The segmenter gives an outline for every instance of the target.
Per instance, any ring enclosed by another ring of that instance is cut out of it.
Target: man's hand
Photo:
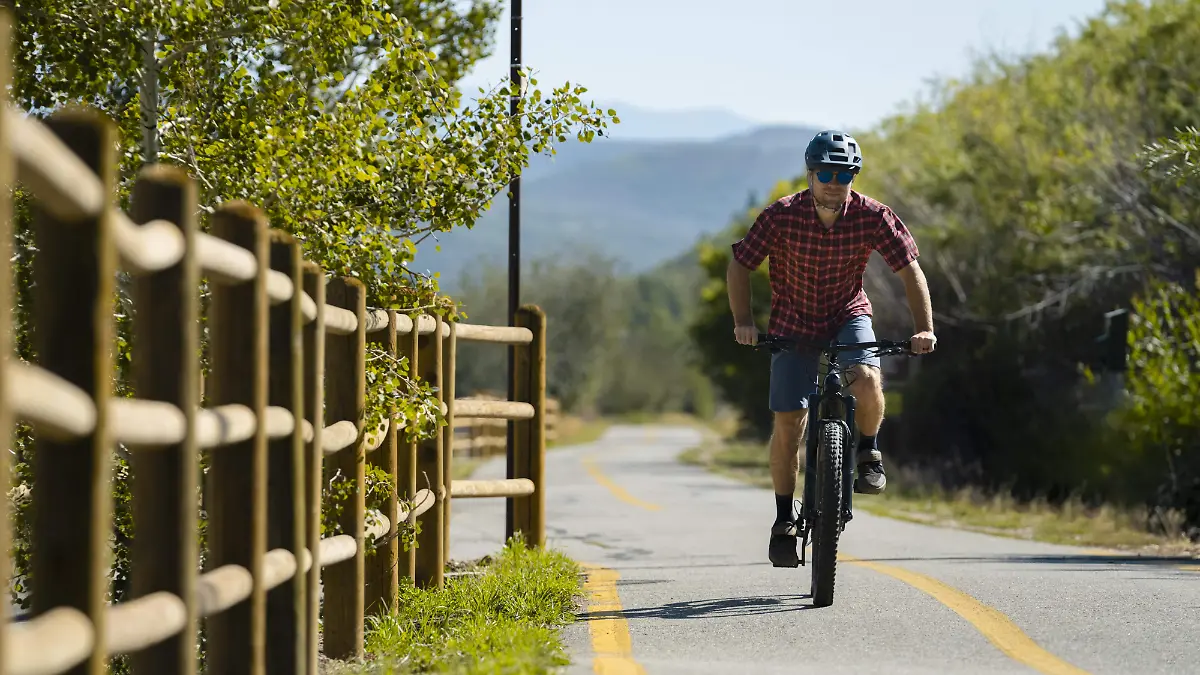
[[[754,345],[757,343],[758,331],[757,326],[751,324],[749,325],[740,325],[736,326],[734,331],[735,339],[739,344],[748,345]]]
[[[912,336],[911,341],[911,349],[914,354],[926,354],[934,351],[937,339],[932,331],[923,331]]]

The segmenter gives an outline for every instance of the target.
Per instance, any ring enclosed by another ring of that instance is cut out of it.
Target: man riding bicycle
[[[863,163],[860,147],[853,136],[829,129],[816,134],[805,150],[808,189],[781,198],[764,208],[744,237],[732,245],[733,257],[727,269],[728,294],[738,344],[755,345],[759,333],[751,312],[749,274],[768,258],[772,300],[767,334],[825,342],[854,343],[874,341],[872,306],[863,288],[863,277],[871,252],[875,250],[903,281],[915,327],[910,346],[916,355],[934,351],[935,340],[927,282],[918,264],[918,246],[902,221],[889,207],[850,188]],[[769,405],[775,416],[770,443],[770,464],[777,509],[769,546],[769,558],[774,566],[798,566],[796,520],[792,508],[799,462],[799,448],[807,422],[807,396],[817,390],[818,354],[788,350],[771,354]],[[856,420],[860,435],[855,491],[875,495],[885,490],[886,478],[876,437],[885,413],[879,357],[862,350],[842,352],[840,363],[855,364],[848,374],[849,389],[856,399]]]

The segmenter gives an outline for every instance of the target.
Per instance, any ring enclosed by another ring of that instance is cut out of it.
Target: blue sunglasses
[[[836,176],[840,184],[846,185],[851,183],[855,176],[855,172],[845,170],[836,172],[831,170],[820,170],[815,173],[818,180],[822,183],[828,183]]]

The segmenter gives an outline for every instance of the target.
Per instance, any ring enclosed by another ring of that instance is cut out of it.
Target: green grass
[[[1148,514],[1145,509],[1105,505],[1095,508],[1087,507],[1077,498],[1053,505],[1043,500],[1022,502],[1005,493],[987,494],[973,487],[951,492],[935,487],[917,474],[888,461],[888,489],[881,495],[856,495],[853,506],[873,514],[909,521],[981,532],[1002,536],[1054,543],[1171,555],[1200,555],[1200,546],[1190,542],[1179,532],[1162,534],[1148,530]],[[767,444],[713,441],[684,452],[680,461],[705,467],[717,473],[764,488],[771,488]],[[801,474],[796,493],[804,483]]]
[[[368,658],[358,662],[331,662],[322,672],[331,675],[372,675],[417,673],[486,674],[547,674],[570,662],[557,630],[574,620],[575,599],[580,592],[580,568],[563,554],[552,550],[530,550],[511,541],[498,556],[468,567],[466,574],[447,577],[442,590],[417,589],[409,585],[402,587],[397,612],[368,619],[366,642]]]
[[[638,425],[661,425],[684,426],[699,430],[709,437],[715,436],[721,438],[727,437],[737,429],[737,418],[730,414],[719,414],[710,419],[703,419],[693,415],[678,412],[646,413],[634,412],[614,417],[614,423]]]
[[[612,421],[606,418],[595,418],[587,419],[572,415],[563,415],[557,419],[556,439],[547,443],[547,449],[592,443],[599,439],[612,424]]]
[[[719,474],[764,488],[773,487],[769,472],[768,456],[765,445],[759,446],[748,444],[728,444],[717,441],[712,441],[687,450],[680,455],[680,460],[686,463],[705,467]]]
[[[597,441],[608,429],[615,425],[663,425],[686,426],[700,430],[708,436],[724,437],[731,433],[736,426],[736,420],[728,415],[722,415],[706,420],[682,413],[650,413],[632,412],[623,414],[594,417],[583,417],[576,415],[561,415],[557,421],[557,439],[547,444],[548,449],[586,444]]]

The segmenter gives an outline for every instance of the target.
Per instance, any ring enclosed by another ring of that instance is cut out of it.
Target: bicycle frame
[[[804,543],[812,524],[807,515],[816,496],[812,493],[816,482],[808,478],[815,475],[815,460],[821,422],[837,422],[843,429],[845,441],[843,446],[848,452],[842,463],[842,488],[843,522],[852,519],[853,473],[857,465],[856,456],[857,451],[855,418],[856,400],[852,393],[843,390],[837,357],[838,348],[822,350],[822,356],[828,363],[828,371],[818,382],[817,392],[808,395],[808,407],[806,433],[805,477],[799,528],[804,534]]]
[[[842,427],[844,434],[842,472],[842,502],[841,529],[852,517],[853,474],[857,464],[857,430],[855,422],[856,398],[842,386],[843,367],[838,361],[839,352],[862,349],[873,350],[878,355],[912,354],[909,341],[900,342],[883,340],[863,343],[831,343],[822,345],[800,342],[759,333],[759,344],[775,350],[793,349],[798,345],[803,345],[819,352],[818,366],[827,365],[826,372],[818,377],[817,390],[808,396],[805,457],[805,478],[798,524],[803,545],[807,545],[808,537],[813,525],[812,519],[815,483],[810,477],[815,475],[816,453],[819,440],[819,428],[823,423],[832,422]],[[801,548],[802,565],[804,552]]]

